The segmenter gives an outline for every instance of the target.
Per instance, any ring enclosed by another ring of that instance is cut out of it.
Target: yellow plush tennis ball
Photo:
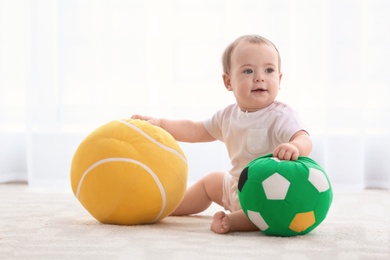
[[[74,155],[71,168],[71,183],[74,194],[88,212],[100,222],[110,224],[122,224],[127,225],[155,223],[172,213],[182,200],[186,189],[187,177],[187,162],[185,156],[177,143],[171,135],[163,129],[140,120],[116,120],[108,123],[93,131],[80,145]]]

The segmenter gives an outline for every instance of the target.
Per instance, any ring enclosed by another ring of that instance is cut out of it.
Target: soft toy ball
[[[182,200],[186,189],[187,179],[187,164],[185,156],[177,143],[171,135],[163,129],[140,120],[116,120],[108,123],[98,128],[83,140],[74,155],[71,168],[71,183],[74,194],[88,212],[100,222],[108,224],[122,224],[127,225],[155,223],[172,213]]]
[[[295,161],[286,161],[275,158],[270,154],[258,158],[249,163],[242,172],[239,179],[238,190],[239,198],[242,209],[250,220],[266,235],[285,236],[303,235],[310,232],[315,228],[325,219],[331,204],[333,195],[330,183],[327,175],[320,165],[313,160],[307,157],[300,157]]]

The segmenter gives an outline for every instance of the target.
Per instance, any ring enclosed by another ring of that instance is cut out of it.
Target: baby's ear
[[[223,78],[224,84],[225,86],[228,91],[232,91],[231,82],[230,76],[226,73],[223,74]]]

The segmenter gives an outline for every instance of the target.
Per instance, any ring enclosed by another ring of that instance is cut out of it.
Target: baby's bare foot
[[[224,212],[221,211],[214,214],[213,218],[210,229],[216,233],[220,234],[224,234],[228,232],[229,232],[230,226],[230,219],[228,215]]]

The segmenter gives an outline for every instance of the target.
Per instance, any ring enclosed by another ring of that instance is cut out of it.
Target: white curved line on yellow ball
[[[187,161],[185,157],[179,152],[176,150],[161,143],[156,140],[140,129],[136,126],[123,120],[117,120],[120,122],[136,131],[142,135],[153,143],[165,150],[172,153],[176,155],[186,163],[187,163]]]
[[[162,204],[161,209],[156,218],[150,222],[154,222],[158,220],[164,211],[166,204],[166,194],[163,186],[156,174],[146,165],[140,162],[133,159],[127,158],[107,158],[96,162],[87,169],[83,174],[78,185],[77,192],[76,190],[76,195],[77,199],[79,199],[79,195],[82,184],[84,179],[88,174],[90,172],[96,167],[105,163],[112,162],[124,162],[133,163],[138,165],[144,168],[152,177],[155,181],[160,191],[162,199]]]

